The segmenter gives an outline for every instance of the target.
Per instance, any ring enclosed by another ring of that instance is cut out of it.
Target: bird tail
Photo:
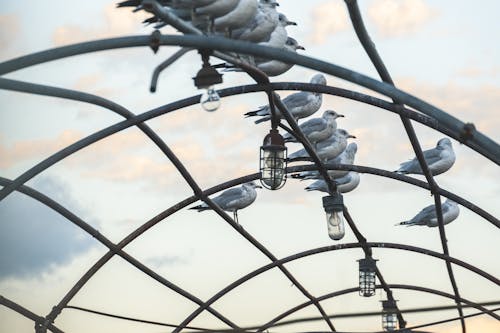
[[[141,1],[139,0],[129,0],[120,2],[116,5],[118,7],[116,8],[125,7],[136,7],[140,5],[141,3]]]
[[[415,224],[410,221],[401,221],[403,222],[396,223],[395,226],[403,225],[410,226],[414,226]]]
[[[205,205],[201,204],[202,205],[195,206],[188,208],[191,210],[197,210],[199,212],[207,210],[210,210],[210,208]]]
[[[258,116],[258,112],[261,110],[259,109],[260,110],[252,111],[248,112],[244,114],[245,117],[248,118],[246,117]]]
[[[255,121],[254,123],[257,124],[270,120],[272,118],[269,116],[265,116]]]

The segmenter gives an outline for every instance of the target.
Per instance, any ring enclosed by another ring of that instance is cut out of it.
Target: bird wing
[[[351,182],[351,173],[348,173],[347,175],[340,178],[335,179],[335,183],[338,185],[343,185],[348,183]]]
[[[436,148],[432,148],[434,149],[430,149],[423,152],[424,157],[428,165],[430,165],[442,159],[441,155],[442,149]]]
[[[326,121],[322,118],[314,118],[309,120],[308,120],[301,125],[300,127],[302,131],[306,134],[309,134],[315,132],[322,131],[326,129],[327,125]]]
[[[213,199],[214,202],[223,209],[225,210],[229,208],[233,205],[235,201],[240,200],[245,193],[244,189],[240,187],[238,188],[232,188],[225,191],[220,195]]]
[[[288,107],[286,108],[295,108],[303,106],[308,104],[309,102],[309,93],[307,92],[302,91],[290,95],[286,97],[283,99],[283,103]]]
[[[420,224],[424,225],[428,223],[431,219],[436,217],[435,205],[430,205],[421,210],[415,217],[409,221],[413,224]]]

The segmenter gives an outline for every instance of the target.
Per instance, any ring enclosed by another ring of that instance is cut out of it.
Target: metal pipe
[[[233,52],[273,59],[313,69],[338,77],[396,99],[405,104],[433,118],[453,132],[463,137],[466,124],[432,105],[407,93],[395,88],[389,84],[377,81],[364,75],[330,63],[291,52],[286,52],[273,48],[235,40],[231,40],[221,37],[185,35],[162,35],[159,41],[160,45],[171,45],[195,48],[207,48],[222,51]],[[129,37],[112,38],[75,44],[52,49],[31,54],[0,63],[0,76],[33,65],[80,54],[127,47],[150,46],[150,36],[133,36]],[[483,155],[500,166],[500,146],[495,142],[475,129],[466,128],[469,138],[463,142],[473,142]]]

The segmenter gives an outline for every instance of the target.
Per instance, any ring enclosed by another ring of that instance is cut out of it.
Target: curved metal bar
[[[0,190],[0,200],[4,198],[18,187],[44,170],[68,156],[91,144],[131,126],[136,126],[142,122],[179,109],[185,107],[197,104],[199,100],[199,95],[197,95],[159,107],[132,118],[128,121],[115,124],[80,140],[47,158],[16,178],[12,184]],[[272,83],[273,90],[305,90],[325,93],[357,101],[381,108],[399,114],[403,112],[412,119],[437,130],[443,131],[443,128],[435,121],[430,118],[408,109],[398,110],[394,108],[393,104],[384,101],[371,96],[339,88],[301,83]],[[34,84],[0,78],[0,88],[5,87],[10,90],[19,91],[25,91],[20,89],[25,87],[27,91],[35,91],[41,89],[52,89],[52,87],[35,85]],[[266,89],[259,85],[247,85],[238,87],[222,89],[218,92],[223,97],[252,92],[264,91]],[[479,212],[478,207],[468,207],[462,203],[461,204],[482,216],[487,220],[499,227],[500,225],[497,219],[483,211]],[[55,90],[48,95],[56,96],[54,91],[61,88],[54,88]],[[27,88],[32,85],[36,86],[32,89]]]
[[[396,99],[437,120],[452,131],[463,137],[466,133],[466,124],[436,107],[407,93],[395,88],[389,84],[378,81],[364,75],[330,63],[291,52],[284,52],[275,48],[257,45],[247,42],[232,40],[220,37],[212,37],[188,35],[164,35],[159,38],[159,45],[172,45],[185,47],[214,49],[252,55],[267,58],[298,65],[326,73],[338,77]],[[126,37],[105,39],[65,46],[31,54],[0,63],[0,76],[26,67],[62,58],[85,53],[129,47],[150,46],[150,36],[132,36]],[[473,136],[466,141],[477,145],[477,151],[500,166],[500,146],[479,131],[473,130],[468,133]]]
[[[401,119],[414,150],[422,170],[430,186],[431,193],[434,194],[435,207],[443,253],[449,256],[449,251],[447,243],[442,210],[441,199],[438,190],[439,187],[434,178],[425,160],[422,149],[419,142],[414,129],[409,119],[401,116]],[[383,81],[394,86],[395,85],[383,61],[377,51],[374,44],[369,35],[366,29],[356,0],[345,0],[350,15],[351,21],[358,37],[362,45],[380,76]],[[456,298],[460,298],[460,295],[452,267],[450,263],[446,260],[446,266],[450,281]],[[457,310],[460,317],[463,317],[463,311],[459,302],[457,302]],[[406,325],[398,310],[398,319],[402,328]],[[465,320],[461,319],[462,333],[466,332]],[[394,97],[393,102],[402,107],[403,103]],[[389,296],[392,300],[392,295]]]
[[[52,209],[86,232],[105,246],[111,250],[109,251],[118,255],[144,273],[163,285],[195,303],[199,305],[205,304],[203,301],[161,276],[121,249],[95,229],[73,213],[61,205],[45,195],[29,187],[23,185],[22,187],[18,189],[20,192],[25,194],[42,203],[46,206]],[[239,328],[239,327],[217,311],[213,309],[208,309],[208,311],[230,327],[235,328]],[[11,181],[0,176],[0,185],[6,185]],[[55,318],[48,317],[47,320],[53,321]]]
[[[155,225],[169,216],[184,208],[198,200],[196,196],[191,196],[155,216],[126,237],[122,241],[116,245],[117,249],[122,249],[138,237]],[[327,165],[328,169],[335,170],[344,170],[355,171],[361,173],[366,173],[401,181],[416,186],[423,188],[428,189],[428,184],[424,182],[410,177],[387,171],[368,167],[352,165]],[[61,311],[93,275],[108,261],[112,258],[115,252],[109,251],[89,269],[63,298],[58,305],[53,308],[52,312],[56,317]],[[258,179],[260,177],[259,173],[255,173],[223,183],[204,191],[205,195],[210,195],[240,184]],[[440,189],[442,195],[450,198],[465,207],[475,212],[486,219],[488,216],[481,215],[482,210],[466,200],[446,190]],[[287,173],[316,170],[315,166],[311,165],[289,167]],[[481,275],[498,284],[498,280],[485,272],[474,268]]]
[[[35,322],[35,329],[36,331],[45,320],[45,318],[37,315],[29,310],[20,305],[13,301],[8,299],[1,295],[0,296],[0,304],[1,304],[10,309]],[[55,333],[65,333],[57,327],[50,322],[47,326],[48,329]]]
[[[375,242],[368,242],[366,245],[372,248],[396,249],[418,253],[430,256],[444,260],[448,259],[453,263],[472,271],[480,275],[494,283],[500,286],[500,281],[491,275],[477,268],[458,259],[444,255],[434,251],[402,244]],[[259,268],[251,272],[228,285],[210,298],[204,305],[193,312],[191,316],[195,317],[203,311],[206,307],[211,305],[232,290],[249,280],[275,267],[273,262]],[[334,251],[357,248],[361,248],[364,246],[359,243],[348,243],[344,244],[339,244],[317,248],[305,251],[280,259],[279,262],[283,264],[312,255],[327,252]]]
[[[392,289],[396,289],[411,290],[428,293],[455,300],[455,296],[451,294],[438,290],[425,287],[411,285],[399,284],[391,284],[388,286]],[[274,326],[272,325],[292,314],[310,305],[306,302],[296,306],[274,318],[270,321],[258,329],[257,333]],[[459,301],[477,309],[482,312],[489,315],[495,319],[500,320],[500,316],[496,314],[492,311],[476,303],[463,298],[459,298]],[[359,291],[359,287],[357,288],[351,288],[334,292],[322,296],[317,299],[323,301],[335,297]],[[377,284],[376,288],[380,289],[383,287]],[[375,332],[378,333],[384,333],[382,332]]]
[[[336,90],[336,92],[339,96],[352,98],[353,99],[363,99],[362,96],[365,96],[366,102],[373,105],[378,106],[383,105],[384,102],[376,99],[372,97],[357,93],[351,92],[345,90],[328,87],[323,87],[317,90],[325,89],[326,90]],[[252,91],[262,91],[261,87],[253,85],[254,86],[248,86],[240,87],[240,93]],[[302,85],[308,86],[305,84],[284,84],[286,89],[303,89]],[[192,99],[192,104],[197,103],[197,96]],[[177,102],[172,104],[183,104],[181,102],[186,102],[187,98],[186,100]],[[228,92],[233,89],[224,89]],[[75,151],[84,147],[81,147],[73,151]],[[409,113],[412,113],[411,110],[408,110]],[[419,119],[425,122],[425,119]],[[390,111],[396,112],[394,109]],[[157,108],[156,111],[160,111]],[[280,85],[278,84],[272,84],[275,85]],[[173,106],[171,104],[168,106]]]
[[[161,72],[180,58],[187,53],[193,49],[189,48],[181,48],[181,49],[174,53],[174,54],[157,66],[153,72],[152,79],[151,77],[150,90],[152,92],[156,92],[156,89],[159,76]]]

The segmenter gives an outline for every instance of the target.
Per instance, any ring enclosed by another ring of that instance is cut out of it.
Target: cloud
[[[472,87],[462,86],[452,82],[442,85],[437,85],[427,82],[420,82],[416,80],[407,78],[397,79],[397,86],[401,89],[410,93],[438,107],[456,117],[464,122],[470,122],[474,123],[477,129],[495,140],[499,141],[498,130],[500,126],[500,120],[497,109],[500,102],[500,90],[497,86],[490,84],[483,84]]]
[[[320,44],[325,43],[328,36],[348,29],[350,25],[345,6],[342,2],[336,2],[328,1],[316,6],[313,12],[313,31],[311,39],[311,43]]]
[[[375,25],[376,29],[384,36],[391,37],[407,35],[413,33],[437,15],[437,11],[427,5],[424,0],[375,0],[368,9],[368,16]]]
[[[91,39],[97,39],[137,32],[141,28],[141,23],[148,15],[143,11],[135,13],[129,10],[116,10],[116,5],[114,2],[107,5],[103,10],[102,22],[99,27],[91,28],[83,27],[75,25],[68,25],[57,27],[53,34],[53,41],[56,46],[85,41]]]
[[[20,23],[18,17],[14,15],[0,15],[0,44],[2,46],[0,50],[0,54],[2,58],[7,58],[9,55],[9,50],[18,38],[20,33]]]
[[[16,193],[0,203],[0,253],[0,279],[11,277],[21,277],[25,278],[38,275],[49,270],[57,265],[64,264],[68,262],[77,255],[89,249],[95,242],[77,227],[60,215],[42,204],[24,195]],[[83,210],[75,201],[70,190],[56,179],[44,177],[36,180],[33,187],[62,204],[79,216],[83,215]]]
[[[37,158],[45,157],[69,145],[82,138],[83,134],[79,132],[70,130],[66,130],[54,139],[28,140],[16,142],[10,147],[5,146],[0,140],[0,154],[2,157],[0,160],[0,167],[7,168],[15,164],[20,162]]]

